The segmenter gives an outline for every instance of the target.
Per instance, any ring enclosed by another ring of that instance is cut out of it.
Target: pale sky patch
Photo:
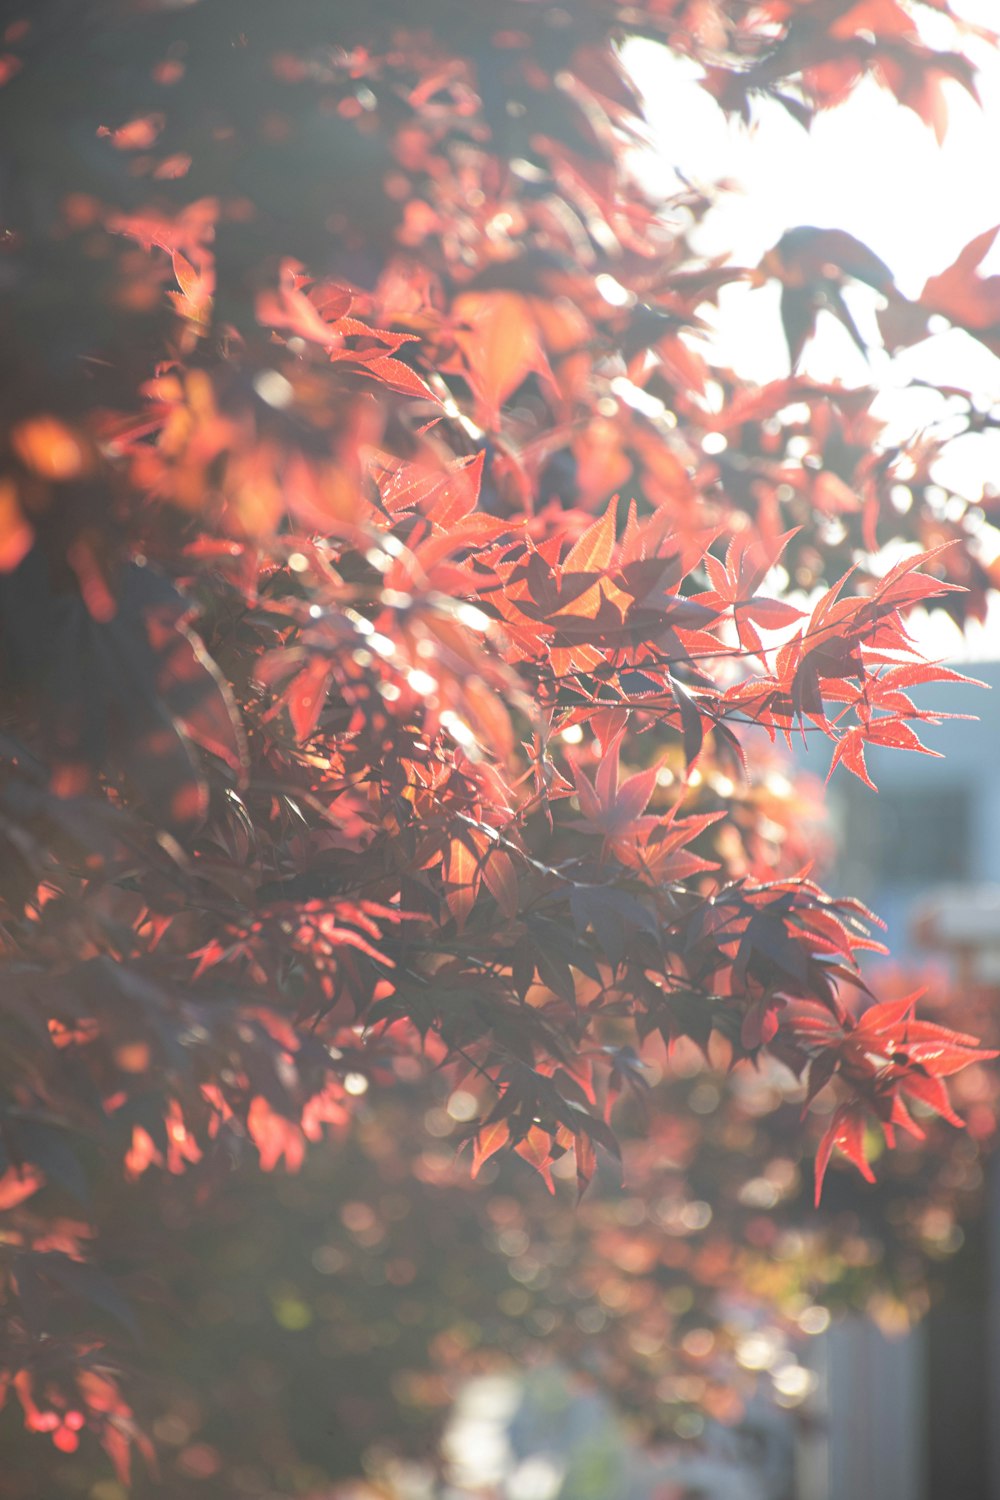
[[[755,102],[752,124],[729,120],[698,82],[699,67],[649,41],[629,42],[624,58],[642,94],[655,148],[642,172],[652,191],[667,198],[687,185],[724,189],[691,240],[699,253],[754,267],[786,229],[805,224],[848,230],[888,263],[903,294],[916,298],[928,277],[948,267],[971,239],[1000,222],[1000,55],[980,43],[963,45],[977,66],[981,108],[957,82],[945,82],[950,127],[941,146],[928,126],[872,79],[866,79],[843,105],[819,113],[808,133],[776,101]],[[869,365],[833,318],[821,313],[817,335],[808,345],[800,369],[814,380],[876,387],[875,414],[890,423],[890,440],[902,441],[925,426],[948,423],[947,403],[910,383],[922,380],[969,390],[984,409],[1000,405],[1000,360],[962,330],[946,330],[891,359],[876,349]],[[788,357],[780,332],[777,284],[753,290],[739,284],[721,290],[718,312],[702,310],[714,323],[713,357],[760,384],[788,375]],[[949,452],[935,477],[968,500],[980,499],[985,485],[1000,490],[1000,434],[963,438]],[[914,621],[920,642],[935,655],[984,659],[1000,657],[1000,609],[993,605],[986,626],[972,626],[966,642],[939,612]],[[875,293],[850,288],[849,303],[863,331],[874,330]],[[963,12],[986,26],[1000,24],[1000,0],[964,0]],[[922,29],[931,46],[957,47],[950,23],[930,14]],[[986,275],[1000,271],[1000,239],[980,268]]]

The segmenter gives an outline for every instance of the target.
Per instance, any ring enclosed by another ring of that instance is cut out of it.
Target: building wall
[[[839,850],[837,867],[828,883],[835,891],[859,897],[888,923],[888,941],[894,954],[903,955],[909,945],[909,920],[916,901],[935,886],[1000,883],[1000,662],[975,665],[975,675],[990,686],[985,690],[962,684],[942,684],[917,696],[918,706],[977,717],[947,720],[920,728],[922,742],[944,758],[876,747],[865,752],[870,774],[880,789],[877,794],[840,768],[830,782],[830,803]],[[829,751],[818,739],[808,755],[796,754],[798,763],[825,774]]]

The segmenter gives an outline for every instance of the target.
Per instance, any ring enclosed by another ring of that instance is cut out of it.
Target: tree
[[[915,1016],[913,1000],[872,996],[858,962],[873,945],[870,914],[812,881],[794,793],[754,778],[770,738],[827,741],[832,765],[867,780],[866,744],[921,750],[914,690],[958,675],[923,659],[905,630],[908,611],[939,596],[958,620],[982,610],[990,577],[973,540],[979,514],[939,499],[930,438],[905,451],[881,443],[870,391],[820,385],[796,371],[822,309],[861,339],[841,292],[858,280],[879,293],[888,346],[918,341],[941,315],[992,346],[995,293],[978,240],[911,304],[873,253],[836,229],[791,230],[757,269],[703,261],[689,240],[711,197],[651,202],[634,171],[641,113],[618,43],[645,34],[694,59],[724,109],[775,99],[804,124],[870,73],[937,128],[949,79],[974,91],[973,30],[934,0],[956,35],[954,52],[921,40],[920,7],[890,0],[612,5],[402,3],[160,4],[49,0],[6,24],[0,94],[7,186],[2,354],[2,997],[6,1333],[0,1354],[28,1424],[68,1453],[92,1431],[125,1476],[136,1428],[106,1324],[134,1318],[115,1283],[112,1199],[150,1167],[176,1175],[165,1225],[188,1226],[249,1147],[265,1169],[298,1170],[309,1142],[350,1128],[358,1103],[435,1070],[464,1095],[471,1171],[512,1150],[543,1176],[571,1153],[580,1192],[621,1147],[611,1116],[619,1094],[643,1091],[643,1057],[694,1043],[718,1067],[775,1060],[835,1104],[817,1153],[816,1196],[835,1147],[867,1176],[870,1145],[934,1112],[956,1124],[943,1079],[987,1054],[970,1035]],[[762,390],[717,365],[700,312],[728,284],[779,279],[792,373]],[[962,418],[970,431],[989,422],[968,394]]]

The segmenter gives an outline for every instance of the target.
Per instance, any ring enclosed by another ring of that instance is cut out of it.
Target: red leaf
[[[855,1028],[855,1034],[864,1034],[881,1035],[912,1018],[916,1003],[925,991],[921,989],[898,1000],[872,1005],[865,1011]]]
[[[827,780],[841,761],[855,775],[873,790],[878,790],[867,770],[864,753],[864,734],[860,729],[851,729],[838,741],[835,747]]]
[[[955,262],[944,271],[928,279],[919,298],[920,304],[975,332],[989,329],[1000,321],[1000,276],[978,277],[975,271],[991,249],[1000,230],[998,226],[979,234],[961,251]]]
[[[924,1076],[911,1072],[900,1082],[899,1087],[902,1092],[920,1101],[955,1127],[964,1129],[964,1123],[951,1107],[946,1088],[939,1077]]]
[[[644,812],[656,787],[659,767],[655,765],[643,771],[635,773],[619,786],[614,802],[614,810],[616,821],[620,820],[624,824],[630,824]]]
[[[818,1146],[815,1165],[815,1205],[819,1205],[826,1170],[834,1147],[839,1148],[868,1182],[874,1182],[874,1175],[865,1155],[864,1144],[864,1116],[859,1106],[851,1104],[838,1107]]]
[[[284,695],[283,700],[287,707],[296,735],[300,742],[308,740],[315,731],[325,702],[333,667],[329,660],[322,656],[317,655],[310,658],[304,670],[296,676]]]
[[[916,751],[935,758],[941,758],[941,752],[932,750],[922,744],[915,732],[907,723],[894,719],[886,718],[872,721],[864,732],[864,737],[869,743]]]
[[[734,605],[738,624],[741,616],[747,616],[763,629],[778,630],[804,617],[804,612],[789,604],[782,601],[755,596],[751,599],[738,602]]]
[[[438,403],[438,399],[416,373],[401,361],[386,355],[381,355],[374,358],[364,360],[362,367],[363,372],[374,376],[383,383],[402,393],[417,396]]]
[[[429,507],[428,514],[434,524],[446,530],[476,509],[479,496],[485,458],[485,448],[471,458],[457,461],[446,477],[438,483],[433,504]]]

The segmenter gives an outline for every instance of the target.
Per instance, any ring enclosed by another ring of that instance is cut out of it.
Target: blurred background
[[[101,1177],[99,1212],[127,1300],[100,1309],[143,1353],[132,1391],[137,1409],[154,1409],[160,1472],[136,1474],[136,1500],[773,1500],[1000,1500],[1000,1166],[996,1159],[997,1070],[972,1066],[954,1081],[964,1132],[928,1121],[926,1150],[908,1141],[879,1161],[877,1186],[835,1169],[814,1213],[811,1156],[831,1105],[817,1099],[802,1138],[803,1088],[779,1065],[729,1074],[725,1058],[689,1046],[621,1068],[624,1185],[608,1160],[578,1207],[572,1161],[555,1163],[553,1192],[519,1159],[491,1159],[471,1181],[465,1141],[478,1099],[419,1067],[382,1098],[355,1074],[356,1126],[291,1172],[264,1175],[252,1154],[191,1163],[199,1194],[135,1162],[129,1182]],[[822,756],[762,750],[750,798],[835,893],[855,896],[886,921],[895,974],[883,977],[886,993],[926,987],[925,1013],[948,1024],[952,1004],[988,1047],[1000,1039],[1000,625],[994,601],[964,639],[943,613],[914,620],[921,643],[987,685],[952,683],[920,701],[949,715],[925,739],[945,760],[870,751],[877,795],[840,771],[824,794]],[[1000,216],[1000,188],[981,168],[982,146],[1000,127],[1000,69],[983,74],[984,115],[955,89],[953,133],[941,149],[921,123],[866,86],[806,135],[777,107],[763,109],[752,132],[728,125],[679,60],[644,42],[629,51],[629,65],[649,97],[654,134],[643,167],[655,181],[730,182],[695,233],[754,265],[790,226],[837,223],[871,245],[909,292]],[[993,403],[1000,400],[1000,361],[956,329],[872,370],[837,324],[823,315],[803,372],[879,386],[879,411],[908,432],[921,423],[920,365]],[[48,1454],[41,1478],[36,1444],[13,1400],[0,1412],[1,1500],[128,1500],[97,1453]],[[739,330],[718,357],[760,382],[787,374],[787,352],[774,341],[776,286],[722,290],[719,324]],[[950,492],[996,499],[997,433],[977,432],[948,450]],[[708,767],[695,804],[739,796],[718,767]],[[53,1143],[46,1169],[71,1199],[78,1185]],[[858,321],[874,317],[875,293],[852,287]],[[276,1122],[271,1160],[297,1166]],[[933,182],[934,216],[914,196],[914,182]]]
[[[676,1051],[668,1073],[652,1063],[618,1112],[626,1142],[624,1187],[609,1160],[578,1207],[572,1165],[555,1164],[555,1195],[515,1156],[492,1159],[473,1182],[462,1143],[476,1098],[420,1075],[377,1100],[362,1092],[352,1133],[307,1155],[299,1172],[263,1174],[252,1158],[217,1161],[191,1164],[203,1184],[197,1209],[184,1181],[150,1171],[127,1183],[103,1180],[102,1217],[115,1228],[116,1277],[141,1323],[142,1372],[131,1393],[155,1409],[160,1476],[136,1475],[138,1497],[339,1500],[699,1500],[997,1500],[1000,1490],[995,1414],[1000,1398],[1000,1164],[992,1157],[998,1100],[995,1069],[973,1066],[953,1082],[965,1132],[929,1121],[926,1149],[902,1146],[879,1160],[875,1187],[848,1170],[831,1171],[820,1211],[812,1211],[811,1143],[824,1123],[821,1098],[811,1141],[800,1139],[801,1086],[780,1065],[728,1074],[693,1049]],[[995,1043],[1000,982],[1000,798],[991,750],[1000,740],[1000,664],[968,665],[992,689],[949,683],[937,700],[954,718],[928,731],[927,743],[948,758],[870,756],[878,793],[835,775],[821,822],[819,782],[808,753],[774,757],[761,770],[775,816],[801,820],[833,890],[853,892],[886,917],[896,973],[881,976],[884,990],[927,985],[925,1013],[943,1019],[958,994],[963,1022]],[[127,1500],[97,1453],[48,1460],[45,1492],[72,1500]],[[4,1500],[38,1500],[37,1450],[11,1402],[0,1415]],[[646,1090],[657,1091],[655,1125],[646,1122]]]

